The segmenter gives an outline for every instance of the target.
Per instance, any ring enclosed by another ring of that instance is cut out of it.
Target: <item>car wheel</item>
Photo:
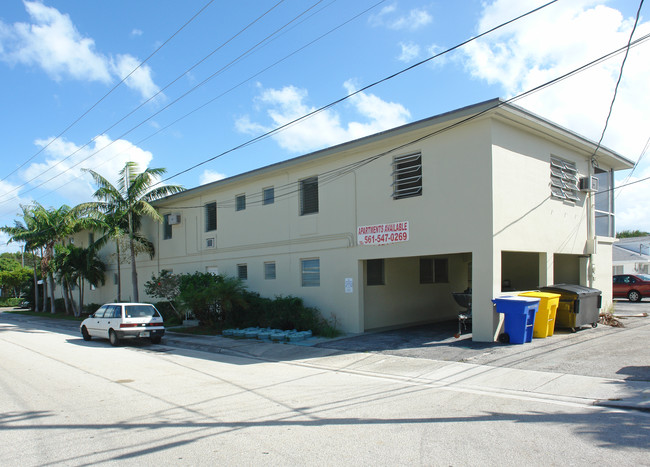
[[[92,337],[85,326],[83,326],[81,331],[84,341],[89,341],[93,338]]]
[[[639,292],[635,290],[630,290],[632,291],[629,291],[627,296],[629,301],[634,302],[639,302],[641,299],[642,298],[640,293]]]
[[[161,340],[161,337],[159,336],[154,336],[156,337],[152,337],[151,340],[152,344],[160,344]]]
[[[111,345],[114,346],[118,346],[120,342],[118,337],[114,330],[111,329],[109,332],[109,340]]]

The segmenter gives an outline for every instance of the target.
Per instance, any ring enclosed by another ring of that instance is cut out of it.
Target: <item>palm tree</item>
[[[93,195],[98,201],[77,206],[84,211],[102,213],[106,216],[113,217],[120,230],[128,234],[132,278],[133,298],[135,302],[139,301],[136,261],[136,245],[144,246],[153,259],[154,248],[152,243],[139,233],[142,217],[148,217],[158,222],[162,222],[163,218],[151,204],[151,202],[169,195],[184,191],[183,187],[176,185],[157,185],[156,179],[167,171],[163,168],[148,168],[140,173],[137,163],[133,162],[127,162],[119,174],[119,179],[116,187],[105,178],[93,170],[85,169],[93,178],[98,188]]]
[[[75,245],[65,245],[57,244],[55,247],[55,254],[53,260],[54,269],[56,272],[57,281],[62,285],[62,294],[65,305],[66,314],[70,314],[70,309],[76,315],[74,303],[72,299],[71,292],[72,284],[74,284],[73,276],[74,274],[74,266],[72,260],[72,250]]]
[[[14,227],[5,226],[0,228],[1,231],[10,235],[9,242],[24,242],[24,251],[33,253],[42,248],[44,242],[42,233],[43,229],[38,225],[38,221],[34,213],[34,207],[31,206],[21,205],[22,215],[22,222],[16,219]],[[34,310],[39,312],[38,279],[35,264],[33,269],[34,281]],[[44,281],[43,311],[45,311],[45,305],[47,294]]]
[[[117,274],[117,293],[116,302],[122,302],[121,283],[121,264],[122,260],[121,253],[121,240],[128,235],[128,223],[127,219],[118,215],[97,210],[96,202],[79,204],[75,209],[82,215],[86,215],[88,219],[93,219],[96,224],[92,226],[92,230],[100,231],[104,234],[92,244],[93,249],[97,252],[111,241],[115,241]]]
[[[93,286],[97,286],[100,282],[104,284],[104,277],[105,265],[97,256],[95,248],[91,247],[87,248],[82,248],[71,245],[63,247],[57,245],[58,273],[62,281],[64,288],[64,296],[67,308],[69,303],[73,313],[76,317],[80,316],[83,309],[85,283],[86,281]],[[72,285],[78,287],[79,293],[78,307],[75,303],[71,293]]]
[[[76,216],[76,214],[69,206],[64,205],[57,209],[53,208],[46,209],[36,202],[33,213],[37,223],[41,229],[42,240],[44,247],[44,253],[42,261],[42,268],[48,279],[51,299],[50,307],[51,313],[55,313],[54,276],[53,272],[54,246],[62,241],[70,235],[84,227],[85,223],[80,221]]]

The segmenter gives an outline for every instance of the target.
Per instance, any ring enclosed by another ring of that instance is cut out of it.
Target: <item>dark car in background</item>
[[[616,298],[626,298],[632,302],[639,302],[645,297],[650,297],[650,275],[646,274],[622,274],[622,275],[613,275],[613,296]]]

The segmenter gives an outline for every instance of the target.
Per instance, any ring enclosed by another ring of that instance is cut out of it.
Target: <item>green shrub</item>
[[[196,272],[191,274],[180,274],[179,294],[178,298],[184,308],[189,309],[199,322],[205,326],[216,326],[219,320],[219,307],[217,293],[217,286],[220,276],[209,273]]]
[[[182,324],[182,320],[175,311],[168,301],[155,302],[154,305],[158,310],[162,316],[166,326],[177,326]]]
[[[265,315],[271,301],[267,298],[263,298],[257,292],[243,291],[242,297],[245,307],[240,303],[235,305],[224,323],[225,327],[236,327],[240,328],[260,326],[261,327],[269,327],[265,323]]]
[[[0,298],[0,307],[16,307],[20,306],[24,299],[22,298],[6,297],[4,298]]]
[[[66,309],[65,308],[65,300],[62,298],[56,298],[54,301],[55,307],[55,311],[58,313],[65,313]],[[49,307],[48,310],[49,312]]]
[[[98,309],[103,305],[96,303],[88,303],[83,305],[83,313],[86,314],[90,315],[94,313],[97,309]]]

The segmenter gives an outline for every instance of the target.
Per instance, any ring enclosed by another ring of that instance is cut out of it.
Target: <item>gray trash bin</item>
[[[569,328],[573,331],[585,325],[590,325],[595,328],[598,323],[602,298],[600,290],[584,286],[573,284],[557,284],[540,288],[541,291],[560,294],[560,298],[556,316],[556,327],[565,328]]]

